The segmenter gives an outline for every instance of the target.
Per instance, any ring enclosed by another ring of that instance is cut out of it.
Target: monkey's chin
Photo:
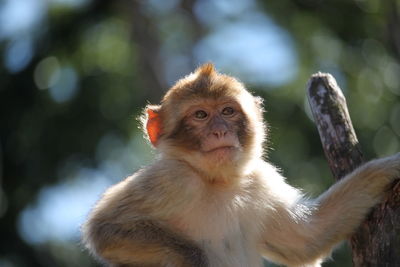
[[[237,147],[231,146],[221,146],[223,147],[218,147],[203,153],[206,158],[212,162],[210,163],[219,164],[227,162],[231,162],[234,161],[237,155],[238,149]]]

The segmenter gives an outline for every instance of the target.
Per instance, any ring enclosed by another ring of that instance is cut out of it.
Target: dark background
[[[301,187],[311,196],[317,195],[333,182],[322,151],[317,131],[312,121],[305,95],[305,86],[310,75],[318,71],[330,72],[336,77],[346,96],[353,122],[366,158],[388,155],[400,151],[400,10],[396,0],[339,0],[333,1],[311,0],[280,1],[232,0],[152,0],[144,1],[36,0],[5,0],[0,3],[0,266],[97,266],[79,243],[79,228],[90,208],[106,187],[120,180],[150,161],[154,153],[143,138],[136,118],[147,103],[157,103],[164,92],[180,77],[187,74],[202,63],[212,61],[221,72],[234,75],[247,84],[248,89],[265,98],[266,114],[270,127],[268,159],[281,167],[291,184]],[[342,247],[325,266],[350,266],[351,262],[347,247]]]

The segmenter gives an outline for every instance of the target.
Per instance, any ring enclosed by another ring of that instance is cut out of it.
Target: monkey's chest
[[[177,230],[184,233],[202,247],[207,254],[210,266],[220,267],[261,266],[261,259],[256,249],[251,235],[247,230],[250,226],[241,224],[239,211],[233,207],[218,205],[205,205],[188,210],[182,213],[174,219],[171,223]]]

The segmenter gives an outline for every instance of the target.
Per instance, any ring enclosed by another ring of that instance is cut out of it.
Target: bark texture
[[[307,93],[312,112],[318,129],[325,154],[332,172],[336,180],[340,179],[345,175],[353,170],[363,162],[363,156],[349,115],[345,98],[341,90],[334,79],[330,74],[318,73],[312,76],[307,86]],[[353,258],[353,265],[357,267],[375,266],[400,267],[400,184],[398,181],[393,187],[381,204],[374,208],[366,220],[359,228],[350,240]]]

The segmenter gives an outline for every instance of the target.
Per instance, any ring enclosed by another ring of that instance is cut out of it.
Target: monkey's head
[[[240,175],[253,160],[262,156],[262,145],[265,135],[265,126],[263,120],[262,100],[250,94],[240,82],[234,78],[217,72],[212,64],[205,64],[189,75],[178,81],[164,96],[160,106],[150,105],[146,107],[143,121],[149,140],[164,156],[182,160],[187,162],[194,168],[212,179],[219,176],[231,176]]]

